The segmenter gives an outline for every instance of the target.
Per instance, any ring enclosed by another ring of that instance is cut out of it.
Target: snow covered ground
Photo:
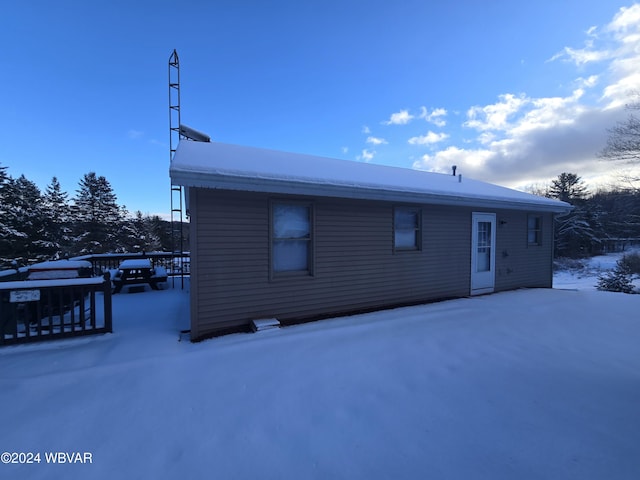
[[[188,294],[178,289],[114,295],[114,334],[0,349],[0,453],[25,452],[17,461],[39,453],[40,464],[0,464],[0,478],[23,479],[75,478],[368,479],[637,479],[640,475],[640,296],[595,291],[596,278],[559,274],[555,289],[516,291],[329,320],[255,334],[237,334],[192,344],[177,333],[187,327]]]
[[[638,250],[631,250],[624,253],[614,253],[607,255],[596,256],[588,259],[572,262],[565,262],[564,268],[554,273],[554,288],[567,289],[595,290],[598,283],[598,276],[616,268],[616,262],[626,253],[640,253]],[[640,281],[636,278],[633,284],[640,289]]]

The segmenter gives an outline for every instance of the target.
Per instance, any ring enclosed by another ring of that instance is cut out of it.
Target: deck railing
[[[148,259],[152,262],[152,267],[160,267],[164,268],[169,276],[188,274],[190,273],[190,260],[188,251],[182,254],[174,254],[167,252],[144,252],[140,253],[106,254],[94,254],[76,257],[69,260],[86,260],[91,262],[95,273],[101,274],[107,271],[117,269],[123,260],[134,259]]]
[[[148,259],[152,262],[152,267],[163,267],[169,276],[190,275],[190,259],[189,252],[179,253],[174,254],[167,252],[143,252],[141,253],[103,254],[92,254],[70,258],[69,260],[85,260],[91,262],[94,275],[102,275],[106,272],[118,269],[121,262],[128,259]],[[0,283],[10,281],[26,280],[29,274],[28,267],[22,267],[18,269],[9,269],[0,271]]]
[[[110,277],[107,272],[103,277],[54,280],[43,280],[0,282],[0,346],[6,345],[89,335],[112,332],[112,304],[111,300],[112,288]]]

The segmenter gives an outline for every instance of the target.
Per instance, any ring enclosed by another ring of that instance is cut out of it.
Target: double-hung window
[[[527,221],[527,242],[529,246],[542,245],[542,240],[541,233],[542,221],[541,216],[537,215],[533,215],[529,214]]]
[[[311,204],[298,202],[272,202],[271,207],[271,270],[274,275],[285,273],[303,273],[312,274],[313,258],[312,234],[313,230],[313,210]]]
[[[421,213],[420,209],[408,207],[396,207],[394,210],[394,250],[419,250],[421,243]]]

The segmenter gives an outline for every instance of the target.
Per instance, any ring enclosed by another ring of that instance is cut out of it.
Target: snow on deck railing
[[[169,276],[175,276],[183,274],[190,275],[190,252],[182,252],[182,254],[174,254],[170,252],[143,252],[139,253],[103,254],[94,254],[74,257],[69,260],[87,260],[91,262],[96,273],[102,273],[110,270],[117,269],[122,261],[132,259],[148,259],[152,262],[152,267],[160,267],[164,268]]]
[[[70,261],[87,261],[91,262],[94,275],[101,275],[108,271],[117,269],[122,261],[130,259],[144,259],[148,258],[151,262],[153,268],[160,267],[165,269],[168,276],[178,276],[182,274],[186,275],[190,275],[190,252],[183,252],[181,256],[179,253],[174,254],[170,252],[141,252],[139,253],[123,253],[91,254],[73,257],[68,259]],[[4,282],[25,280],[29,274],[29,266],[24,267],[0,270],[0,284]]]
[[[13,268],[5,270],[0,270],[0,282],[12,281],[17,280],[21,280],[26,278],[28,274],[28,267],[22,267],[17,269]]]
[[[110,278],[107,273],[104,277],[92,278],[57,279],[14,281],[0,283],[0,346],[13,344],[73,337],[112,332],[112,287]]]

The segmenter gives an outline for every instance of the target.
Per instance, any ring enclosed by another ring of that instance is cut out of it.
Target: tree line
[[[16,264],[23,265],[39,261],[51,260],[88,254],[151,251],[171,251],[171,224],[157,216],[143,215],[139,210],[131,216],[125,206],[118,205],[116,195],[107,179],[92,172],[85,174],[80,180],[74,197],[63,191],[57,178],[53,177],[43,192],[23,175],[15,179],[7,173],[7,167],[0,165],[0,269]]]
[[[574,173],[562,173],[546,187],[533,193],[569,202],[575,208],[565,215],[557,215],[555,219],[555,256],[560,257],[580,258],[605,253],[616,243],[621,244],[628,243],[633,240],[640,241],[640,190],[631,187],[627,188],[618,187],[606,190],[589,191],[581,177]]]
[[[630,168],[624,176],[624,187],[615,187],[608,190],[589,192],[581,178],[576,173],[562,173],[545,189],[536,193],[569,202],[575,207],[573,211],[565,215],[555,217],[555,256],[581,257],[607,252],[609,246],[616,241],[640,240],[640,179],[637,168],[640,164],[640,120],[635,112],[640,110],[640,92],[632,92],[632,101],[625,106],[630,113],[626,119],[618,122],[608,130],[609,134],[606,145],[597,155],[603,160],[611,162],[612,167],[626,167]]]

